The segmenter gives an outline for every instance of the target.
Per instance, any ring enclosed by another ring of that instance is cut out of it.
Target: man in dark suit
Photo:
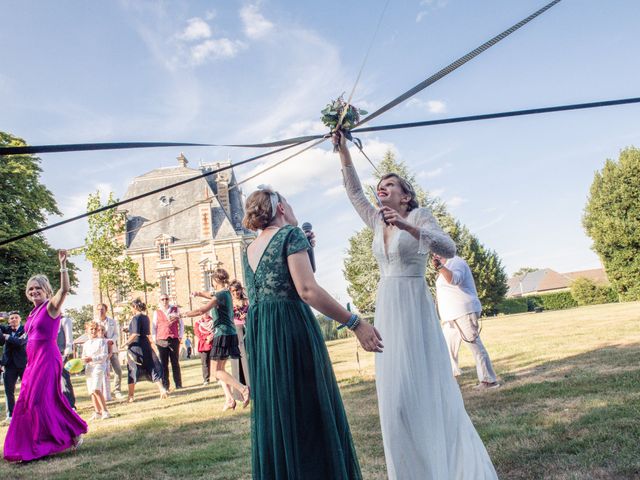
[[[21,317],[17,311],[9,312],[9,320],[8,325],[0,325],[0,345],[4,345],[4,350],[3,355],[0,361],[4,368],[4,386],[6,398],[7,410],[7,420],[10,421],[15,403],[15,388],[18,378],[22,378],[27,362],[26,346],[27,340],[26,334],[24,328],[21,324]]]

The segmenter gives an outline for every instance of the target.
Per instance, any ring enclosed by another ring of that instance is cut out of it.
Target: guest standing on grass
[[[105,396],[103,394],[103,389],[108,366],[109,348],[107,341],[104,336],[104,332],[101,325],[97,322],[88,322],[86,325],[86,332],[89,338],[83,345],[82,354],[81,358],[86,365],[85,370],[87,389],[90,397],[94,406],[94,413],[91,418],[92,421],[99,418],[106,419],[111,418],[107,409]]]
[[[170,304],[170,300],[168,294],[160,294],[160,306],[154,311],[152,325],[152,336],[154,339],[158,350],[163,372],[163,385],[167,392],[170,388],[169,371],[169,362],[171,363],[172,373],[176,390],[182,388],[182,383],[180,366],[179,361],[181,340],[184,334],[184,323],[180,316],[178,306]]]
[[[21,324],[21,318],[18,311],[13,311],[9,313],[8,326],[0,325],[0,346],[4,344],[4,349],[0,364],[4,369],[4,388],[6,401],[7,413],[6,421],[10,423],[15,403],[15,387],[18,379],[22,379],[27,363],[27,355],[26,351],[27,337],[24,328]]]
[[[25,329],[27,336],[27,354],[28,360],[22,382],[20,395],[16,403],[4,444],[4,458],[10,461],[30,461],[60,452],[78,446],[81,440],[81,435],[87,432],[87,425],[70,406],[61,389],[62,361],[56,342],[62,308],[70,287],[67,265],[67,252],[61,249],[58,253],[61,275],[60,288],[54,295],[48,279],[43,275],[36,275],[30,278],[26,286],[26,294],[29,300],[33,302],[34,308],[26,320]]]
[[[460,346],[463,340],[473,354],[479,383],[476,389],[488,389],[500,387],[489,356],[480,338],[479,321],[482,309],[471,270],[466,261],[458,256],[446,259],[438,255],[433,255],[432,262],[439,274],[436,280],[436,292],[437,304],[443,331],[450,355],[451,365],[454,376],[459,376],[461,372],[458,363],[458,355]]]
[[[234,323],[238,337],[238,341],[241,357],[239,360],[232,360],[232,374],[239,382],[250,386],[248,371],[248,365],[246,356],[245,341],[245,322],[249,304],[244,287],[238,280],[234,280],[229,287],[233,300]]]
[[[254,480],[281,479],[317,479],[350,480],[362,478],[345,411],[324,340],[314,315],[309,305],[352,329],[365,350],[382,352],[381,338],[375,328],[342,307],[316,283],[307,251],[311,246],[302,230],[296,227],[298,222],[291,207],[280,193],[264,188],[248,196],[242,225],[251,230],[260,232],[243,254],[243,266],[250,305],[247,317],[246,345],[252,385],[252,468]]]
[[[118,321],[111,317],[107,316],[108,308],[106,304],[102,303],[97,306],[99,321],[105,333],[105,337],[109,346],[109,357],[108,364],[114,372],[114,394],[117,399],[123,398],[121,387],[122,375],[122,370],[118,353],[120,340],[120,326]],[[107,371],[107,377],[109,368]]]
[[[211,352],[211,358],[215,363],[215,376],[223,389],[226,400],[222,410],[235,409],[236,405],[231,389],[235,390],[242,396],[243,408],[249,404],[249,387],[240,383],[224,369],[227,359],[239,359],[241,355],[239,349],[237,333],[233,321],[233,301],[228,288],[229,284],[229,275],[226,270],[218,268],[213,273],[212,278],[216,290],[213,295],[206,292],[193,292],[192,295],[211,299],[208,303],[200,308],[186,313],[185,316],[192,317],[205,314],[208,310],[213,320],[213,340]]]
[[[203,385],[208,385],[210,381],[211,363],[211,353],[213,341],[213,319],[208,311],[200,317],[200,319],[196,320],[194,327],[194,331],[197,338],[197,348],[200,356],[202,367]]]
[[[167,398],[168,393],[162,382],[162,366],[159,360],[157,351],[152,340],[150,322],[149,318],[146,314],[146,304],[139,299],[135,299],[131,304],[134,314],[128,328],[128,338],[123,347],[127,349],[128,389],[128,403],[134,402],[135,385],[140,379],[143,376],[157,385],[159,390],[161,399]]]

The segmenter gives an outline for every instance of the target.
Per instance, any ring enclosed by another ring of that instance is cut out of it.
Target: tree
[[[125,214],[112,208],[91,216],[88,221],[89,227],[84,247],[85,256],[92,264],[98,275],[98,285],[103,301],[108,304],[113,317],[114,313],[114,304],[119,302],[116,300],[127,298],[133,291],[147,291],[156,285],[141,280],[138,271],[138,265],[126,252],[124,241],[126,226]],[[88,196],[87,212],[102,207],[100,193]],[[110,205],[118,202],[111,192],[105,205]]]
[[[616,302],[617,300],[617,294],[609,285],[598,285],[593,280],[583,277],[581,277],[574,280],[571,285],[571,295],[578,305],[592,305]]]
[[[39,158],[32,155],[10,155],[2,158],[0,162],[0,238],[3,239],[44,226],[48,215],[60,215],[54,196],[40,181],[41,167]],[[43,235],[40,233],[0,247],[0,295],[2,310],[18,310],[24,315],[34,307],[27,299],[24,292],[27,280],[33,275],[40,273],[47,275],[55,291],[59,285],[59,267],[56,250],[50,246]],[[27,144],[24,140],[7,133],[0,132],[0,145],[23,146]],[[72,263],[68,262],[69,273],[72,287],[77,285],[76,273],[77,269]]]
[[[456,244],[459,256],[465,259],[470,266],[485,313],[494,313],[507,292],[507,277],[498,255],[492,250],[485,248],[467,228],[449,214],[444,203],[440,199],[433,197],[418,184],[404,162],[397,161],[392,152],[387,151],[377,167],[380,172],[375,175],[379,179],[383,174],[394,172],[406,179],[413,185],[420,206],[430,208],[441,227],[449,234]],[[374,233],[366,227],[349,239],[350,245],[344,263],[344,273],[349,283],[348,291],[359,311],[363,313],[372,313],[375,308],[375,294],[379,277],[379,270],[371,249]],[[426,280],[433,292],[437,272],[429,265],[427,269]]]
[[[70,318],[71,318],[72,322],[73,335],[75,339],[81,336],[85,333],[86,324],[94,319],[94,313],[92,304],[84,305],[79,308],[69,308],[65,309],[65,315]]]
[[[621,299],[627,301],[640,300],[640,148],[630,147],[621,151],[618,161],[607,159],[602,170],[595,173],[585,208],[583,224],[587,234],[593,241],[592,249],[598,254],[605,268],[608,277]]]
[[[514,277],[523,276],[527,274],[528,273],[534,272],[539,270],[540,269],[529,267],[523,267],[513,274]]]

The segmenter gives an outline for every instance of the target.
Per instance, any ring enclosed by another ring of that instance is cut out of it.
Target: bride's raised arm
[[[350,153],[346,145],[346,141],[343,134],[339,132],[333,134],[333,142],[337,145],[341,161],[344,184],[347,194],[352,204],[359,215],[367,226],[373,229],[377,219],[379,219],[378,210],[369,202],[364,193],[358,176],[352,161]]]

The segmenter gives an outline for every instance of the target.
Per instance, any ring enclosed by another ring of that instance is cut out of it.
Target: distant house
[[[609,282],[604,269],[594,269],[563,273],[559,273],[549,268],[545,268],[521,275],[515,276],[508,280],[508,287],[507,298],[535,295],[569,290],[572,282],[578,278],[587,278],[595,282],[596,284],[607,285]]]

